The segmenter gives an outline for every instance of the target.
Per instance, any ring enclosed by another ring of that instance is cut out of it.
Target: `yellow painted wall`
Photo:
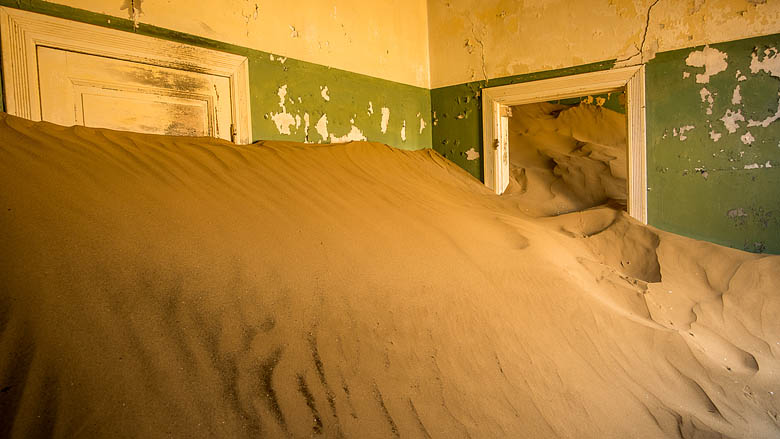
[[[305,1],[253,0],[78,0],[54,0],[55,3],[118,17],[132,18],[131,2],[141,12],[135,17],[142,23],[247,47],[301,60],[421,87],[429,87],[427,11],[425,0],[364,1],[358,0],[309,0]]]
[[[641,45],[648,17],[648,10],[653,2],[644,47],[644,62],[653,57],[656,52],[776,33],[780,32],[780,0],[428,0],[431,65],[431,88],[473,81],[554,69],[613,59],[624,60],[624,64],[638,64],[641,60],[636,54]]]

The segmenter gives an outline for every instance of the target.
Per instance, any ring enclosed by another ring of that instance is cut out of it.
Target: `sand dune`
[[[325,437],[702,438],[775,438],[780,436],[780,294],[780,257],[755,255],[685,238],[640,225],[623,212],[603,207],[549,218],[528,217],[513,199],[497,197],[466,173],[431,150],[408,152],[373,143],[319,146],[276,142],[241,147],[217,140],[152,136],[30,122],[2,115],[0,127],[0,437]]]
[[[625,209],[627,196],[627,121],[625,115],[605,108],[583,103],[573,106],[548,103],[543,102],[512,107],[512,116],[509,120],[510,152],[510,182],[504,197],[514,199],[523,211],[534,216],[547,216],[568,213],[606,204]]]

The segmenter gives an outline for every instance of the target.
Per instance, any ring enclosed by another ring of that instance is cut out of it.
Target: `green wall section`
[[[780,120],[772,122],[772,117],[779,114],[780,78],[769,74],[770,69],[750,71],[754,55],[758,61],[780,61],[780,36],[774,35],[709,46],[727,55],[727,68],[711,76],[708,83],[697,83],[697,74],[705,73],[705,68],[689,66],[686,61],[691,53],[701,51],[700,47],[661,53],[646,64],[648,207],[648,220],[651,225],[676,233],[754,252],[780,253]],[[483,175],[480,89],[613,68],[614,62],[608,61],[564,69],[462,84],[431,90],[434,115],[433,148],[481,180]],[[731,134],[722,120],[728,110],[739,113],[745,120],[736,120],[737,126]],[[479,158],[469,161],[466,151],[472,148],[481,154]],[[740,88],[741,103],[732,104],[737,84]],[[747,126],[751,121],[769,123],[765,126]],[[713,101],[710,109],[709,95]]]
[[[705,68],[688,66],[685,62],[692,53],[700,51],[701,47],[661,53],[647,64],[646,77],[647,96],[648,216],[650,224],[669,231],[754,252],[780,253],[780,120],[772,122],[772,117],[779,113],[780,77],[770,75],[766,70],[750,68],[754,58],[759,63],[772,58],[780,44],[780,34],[709,46],[725,55],[726,69],[710,77],[707,83],[697,82],[696,75],[704,73]],[[742,116],[734,116],[733,134],[729,132],[723,119],[729,111]],[[766,126],[749,126],[751,121],[768,122]],[[734,99],[737,86],[739,99]]]
[[[380,142],[402,149],[417,149],[431,147],[430,90],[293,59],[148,25],[141,24],[135,30],[131,20],[99,14],[38,0],[0,0],[1,5],[169,40],[246,56],[249,60],[252,123],[254,140],[276,140],[307,141],[305,115],[309,115],[308,141],[328,143],[331,139],[323,140],[314,127],[323,115],[327,115],[327,131],[336,138],[346,135],[356,127],[368,140]],[[288,113],[297,123],[284,126],[290,129],[290,135],[281,133],[273,119],[274,113]],[[386,130],[382,132],[382,107],[389,109],[389,117]],[[286,85],[284,111],[280,105],[279,90]],[[321,87],[328,87],[328,101],[321,95]],[[369,113],[369,102],[374,112]],[[421,118],[425,127],[421,130]]]

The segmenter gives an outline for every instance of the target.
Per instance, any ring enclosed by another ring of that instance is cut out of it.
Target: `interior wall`
[[[648,224],[676,233],[749,251],[780,253],[780,109],[780,34],[660,53],[646,64],[648,209]],[[477,81],[431,90],[434,129],[432,141],[435,149],[480,179],[483,175],[480,92],[482,88],[569,75],[613,68],[614,60],[580,66],[495,79],[489,82]]]
[[[428,0],[431,65],[431,87],[436,88],[478,80],[490,79],[591,63],[614,58],[630,65],[651,59],[658,52],[776,33],[780,30],[780,2],[773,0],[596,0],[580,1],[558,0]]]
[[[146,24],[318,64],[420,87],[429,87],[427,12],[425,0],[395,0],[391,2],[368,2],[356,0],[321,0],[304,2],[269,0],[212,0],[195,2],[189,0],[56,0],[55,3],[111,16],[131,19],[140,24]]]
[[[418,149],[431,147],[430,104],[430,93],[429,89],[332,67],[190,34],[131,20],[39,0],[0,0],[1,5],[180,42],[246,56],[249,61],[249,68],[253,140],[285,140],[316,143],[343,142],[353,140],[365,140],[381,142],[402,149]],[[145,11],[141,16],[154,9],[152,5],[163,2],[141,2],[134,0],[136,6],[141,4]],[[114,12],[120,10],[121,0],[114,2],[91,2],[94,10],[98,4],[109,3]],[[203,12],[202,19],[219,27],[227,25]],[[187,10],[182,1],[164,2]],[[176,15],[172,6],[167,13],[172,16]],[[156,16],[166,16],[161,12],[155,12]]]

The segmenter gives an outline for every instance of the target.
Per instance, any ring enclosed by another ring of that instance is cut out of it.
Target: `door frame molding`
[[[232,119],[234,128],[232,137],[236,143],[247,144],[252,142],[249,90],[248,59],[242,56],[108,28],[6,7],[0,7],[0,43],[2,50],[3,83],[5,102],[5,111],[13,115],[37,121],[41,121],[40,94],[38,76],[37,46],[42,46],[104,57],[225,77],[230,81]]]
[[[500,160],[504,156],[508,157],[508,142],[502,140],[501,133],[506,131],[507,117],[502,118],[502,109],[511,106],[613,92],[625,89],[628,121],[628,214],[643,223],[647,223],[646,125],[645,114],[645,72],[644,65],[613,69],[482,89],[484,183],[498,194],[502,194],[508,183],[508,161]]]

